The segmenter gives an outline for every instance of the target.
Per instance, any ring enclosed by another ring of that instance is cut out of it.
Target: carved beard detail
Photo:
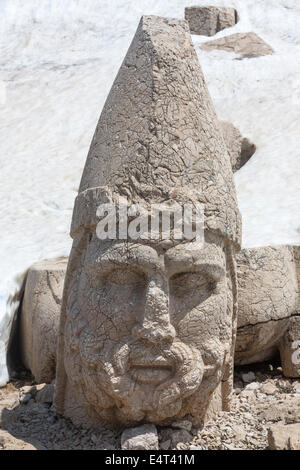
[[[119,342],[108,340],[104,332],[98,333],[87,326],[83,320],[76,301],[68,313],[69,320],[66,325],[65,336],[65,343],[66,351],[65,362],[66,370],[70,380],[81,392],[84,398],[101,417],[101,410],[113,407],[117,418],[124,423],[146,420],[152,422],[160,422],[168,418],[178,415],[183,405],[183,399],[193,394],[198,388],[202,381],[204,370],[204,365],[199,351],[175,338],[172,343],[149,346],[142,342],[129,337],[123,338]]]

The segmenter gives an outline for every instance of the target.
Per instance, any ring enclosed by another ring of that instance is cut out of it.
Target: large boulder
[[[267,55],[274,52],[272,48],[262,39],[254,32],[250,32],[246,33],[238,33],[234,34],[211,41],[203,43],[200,48],[207,51],[218,50],[223,50],[229,52],[233,52],[249,58]]]
[[[39,262],[33,265],[29,270],[27,277],[22,305],[20,323],[20,341],[21,357],[24,364],[33,374],[37,382],[42,382],[49,383],[55,378],[56,362],[56,350],[62,293],[67,263],[67,258],[57,258]]]
[[[208,36],[213,36],[218,32],[226,28],[232,27],[236,24],[238,20],[238,16],[237,11],[233,8],[219,7],[209,6],[205,7],[197,6],[194,6],[185,8],[185,18],[188,22],[190,28],[191,34],[201,35]]]

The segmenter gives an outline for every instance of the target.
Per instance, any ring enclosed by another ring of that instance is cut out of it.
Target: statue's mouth
[[[173,371],[173,367],[163,357],[159,357],[151,360],[144,358],[135,359],[130,362],[129,371],[134,381],[139,383],[150,384],[157,384],[166,380],[172,375]]]

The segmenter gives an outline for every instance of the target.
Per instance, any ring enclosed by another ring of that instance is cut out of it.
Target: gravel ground
[[[268,448],[268,430],[273,423],[284,424],[300,423],[300,380],[283,378],[281,369],[277,364],[265,363],[238,368],[235,373],[234,393],[231,412],[220,412],[214,420],[207,422],[203,429],[191,428],[191,423],[184,419],[172,428],[158,428],[160,449],[190,449],[194,450],[215,449],[225,450],[246,449],[255,449],[262,450]],[[0,390],[0,449],[107,449],[112,450],[120,448],[121,432],[86,430],[74,427],[70,420],[55,416],[52,406],[53,385],[36,384],[27,372],[22,372],[8,384]]]

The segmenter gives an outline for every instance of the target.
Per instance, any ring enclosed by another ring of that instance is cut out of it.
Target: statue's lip
[[[151,368],[167,368],[172,369],[172,364],[169,362],[164,358],[160,356],[161,357],[153,358],[145,357],[131,358],[129,365],[130,367]]]
[[[167,362],[161,363],[160,361],[150,362],[143,361],[142,363],[139,362],[130,364],[130,368],[129,370],[131,375],[136,382],[147,384],[157,384],[167,380],[167,378],[171,376],[173,372],[173,368]]]

